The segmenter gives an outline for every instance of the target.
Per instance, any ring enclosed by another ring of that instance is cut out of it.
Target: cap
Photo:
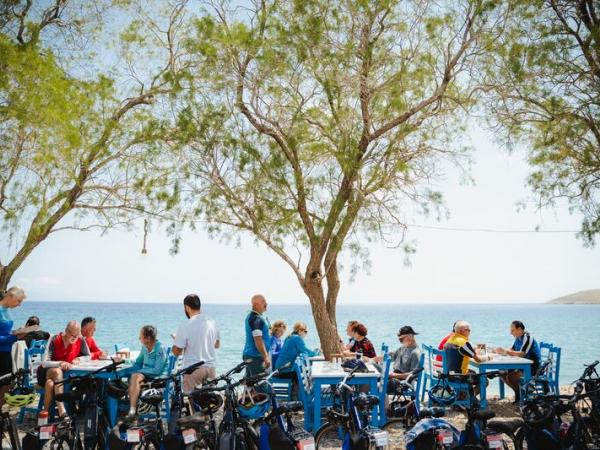
[[[407,335],[417,335],[417,334],[411,326],[404,326],[400,328],[397,334],[398,336]]]

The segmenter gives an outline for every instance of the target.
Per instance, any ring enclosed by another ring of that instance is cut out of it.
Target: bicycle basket
[[[456,394],[453,388],[444,380],[444,382],[439,382],[434,386],[430,389],[428,394],[431,401],[435,404],[442,406],[447,406],[451,405],[455,402],[456,398]]]
[[[241,417],[247,419],[257,419],[263,417],[268,412],[270,405],[269,401],[270,397],[266,394],[253,391],[246,387],[238,403],[238,412]]]

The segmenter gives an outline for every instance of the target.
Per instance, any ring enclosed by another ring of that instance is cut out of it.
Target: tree
[[[554,204],[557,199],[566,199],[573,210],[578,210],[584,215],[580,235],[588,245],[592,245],[600,229],[600,3],[596,0],[538,0],[518,4],[507,25],[507,31],[491,55],[488,85],[492,92],[489,103],[493,124],[502,127],[511,143],[519,143],[526,147],[533,172],[527,182],[539,197],[539,207]]]
[[[166,215],[176,192],[168,188],[159,147],[153,145],[159,135],[164,139],[157,115],[160,111],[157,100],[174,92],[180,63],[175,29],[182,20],[184,3],[170,5],[169,12],[161,22],[152,20],[149,14],[126,2],[71,2],[60,0],[50,1],[42,11],[27,0],[3,3],[0,15],[0,225],[15,251],[0,262],[0,290],[5,289],[16,271],[35,248],[52,233],[65,229],[109,228],[113,226],[130,224],[137,216]],[[119,36],[119,48],[124,49],[120,60],[128,73],[128,78],[109,75],[110,66],[105,62],[112,57],[97,42],[105,24]],[[119,14],[118,5],[124,5],[135,18],[124,29],[110,28],[110,16]],[[139,75],[135,70],[138,61],[155,63],[152,71]],[[92,52],[100,52],[98,58],[106,71],[98,71]],[[153,200],[161,201],[162,209],[148,209]],[[152,58],[146,50],[150,46],[158,57]],[[92,49],[82,45],[88,41],[93,42]],[[92,12],[100,16],[93,22]]]
[[[198,65],[178,104],[179,150],[185,152],[183,173],[191,175],[194,212],[209,222],[209,232],[229,239],[234,231],[246,231],[275,252],[292,269],[311,306],[323,350],[328,356],[337,351],[336,304],[340,287],[340,252],[364,252],[363,239],[391,238],[404,228],[404,212],[416,203],[427,209],[439,205],[441,195],[428,189],[427,183],[435,174],[439,158],[456,158],[460,153],[464,111],[472,105],[470,75],[502,16],[489,1],[336,1],[314,0],[310,1],[257,1],[250,9],[215,6],[196,22],[196,35],[187,44]]]

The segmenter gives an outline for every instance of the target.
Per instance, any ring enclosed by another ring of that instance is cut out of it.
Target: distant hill
[[[589,290],[582,291],[569,295],[557,298],[550,301],[547,303],[556,304],[600,304],[600,289],[595,289]]]

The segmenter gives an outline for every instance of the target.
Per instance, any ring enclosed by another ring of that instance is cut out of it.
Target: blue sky
[[[16,274],[12,281],[24,286],[32,300],[64,300],[178,302],[188,293],[196,292],[207,302],[246,303],[252,294],[262,291],[272,303],[299,303],[306,301],[291,270],[275,255],[249,238],[243,240],[241,248],[209,240],[204,232],[185,234],[180,255],[168,255],[169,241],[163,232],[155,231],[149,237],[149,254],[141,256],[142,235],[141,228],[132,232],[113,232],[101,238],[96,232],[58,232],[41,244]],[[404,266],[404,253],[375,244],[370,249],[372,266],[369,274],[361,273],[350,283],[347,270],[343,275],[339,302],[419,303],[540,302],[580,290],[599,288],[600,248],[588,249],[571,233],[490,233],[410,228],[408,238],[417,242],[417,251],[408,267]],[[472,175],[476,185],[463,185],[458,171],[449,168],[437,187],[443,191],[451,217],[441,222],[416,218],[418,223],[426,226],[515,230],[533,230],[538,225],[544,230],[578,230],[580,217],[569,213],[565,204],[554,210],[538,211],[532,206],[518,212],[517,201],[534,201],[525,184],[528,168],[521,153],[509,154],[497,147],[484,132],[476,129],[470,136],[474,146]]]

